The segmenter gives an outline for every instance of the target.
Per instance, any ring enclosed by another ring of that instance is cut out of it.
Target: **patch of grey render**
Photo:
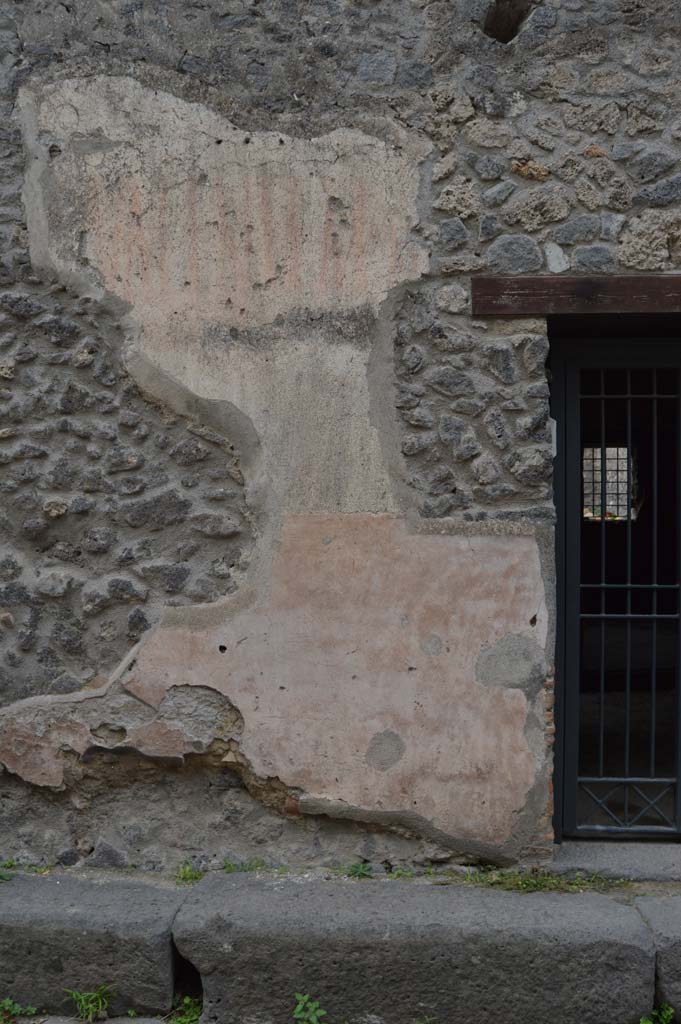
[[[529,699],[535,699],[545,684],[548,672],[548,667],[544,651],[533,639],[521,634],[508,634],[492,645],[483,647],[476,662],[476,680],[486,686],[522,689]]]
[[[93,302],[71,298],[66,292],[24,287],[0,292],[0,705],[30,695],[69,692],[106,675],[159,618],[164,608],[212,602],[234,591],[251,546],[251,528],[239,455],[229,438],[200,419],[200,402],[193,417],[179,416],[141,391],[120,361],[120,332]]]
[[[368,766],[382,772],[389,770],[401,760],[406,750],[406,746],[401,736],[391,730],[386,730],[374,735],[370,742],[365,755],[365,761]]]
[[[331,820],[323,815],[282,816],[249,794],[239,774],[232,767],[201,756],[188,756],[181,765],[141,757],[132,750],[116,754],[99,749],[80,764],[78,786],[63,792],[31,786],[14,775],[2,774],[0,857],[29,865],[80,865],[84,867],[124,867],[153,872],[175,872],[179,864],[190,860],[196,867],[221,869],[225,860],[238,864],[259,859],[268,867],[344,866],[363,860],[371,862],[378,873],[385,863],[410,867],[450,861],[455,855],[435,839],[415,837],[359,822]]]

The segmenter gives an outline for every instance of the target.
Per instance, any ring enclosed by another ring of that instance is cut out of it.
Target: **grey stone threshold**
[[[0,887],[0,994],[53,1014],[71,1013],[66,987],[87,991],[105,982],[114,991],[111,1014],[163,1015],[170,1011],[178,979],[193,966],[202,978],[205,1024],[289,1024],[296,992],[308,992],[323,1004],[330,1024],[413,1024],[431,1017],[439,1024],[635,1024],[652,1008],[656,995],[681,1011],[681,895],[631,897],[631,901],[591,892],[577,894],[519,893],[397,881],[389,883],[215,875],[189,887],[124,879],[86,879],[55,873],[45,877],[18,875]]]
[[[559,872],[571,872],[577,870],[600,874],[608,878],[623,878],[635,880],[681,882],[681,843],[576,841],[568,840],[554,848],[552,870]]]

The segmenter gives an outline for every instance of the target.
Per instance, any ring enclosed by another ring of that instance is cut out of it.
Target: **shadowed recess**
[[[177,1005],[184,998],[203,1001],[203,987],[199,971],[189,960],[182,956],[174,942],[172,943],[173,961],[174,993],[174,1001]]]
[[[516,37],[522,25],[535,5],[535,0],[494,0],[489,9],[483,27],[484,33],[502,43],[508,43]]]

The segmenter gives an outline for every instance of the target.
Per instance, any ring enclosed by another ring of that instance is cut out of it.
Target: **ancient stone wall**
[[[679,266],[681,98],[678,50],[681,14],[670,0],[354,0],[107,4],[0,3],[1,179],[3,439],[0,483],[5,530],[0,601],[4,709],[0,714],[0,810],[3,834],[17,837],[7,856],[165,867],[188,855],[215,862],[232,851],[282,861],[463,857],[501,862],[547,850],[552,762],[553,558],[552,452],[545,321],[470,316],[470,279],[475,273],[525,274],[674,272]]]
[[[120,364],[120,334],[101,312],[93,314],[87,300],[79,304],[66,296],[24,290],[2,293],[0,448],[3,544],[0,550],[0,604],[3,609],[4,663],[0,669],[0,704],[41,693],[68,693],[110,673],[129,649],[159,618],[160,608],[212,601],[236,589],[235,579],[244,568],[251,540],[238,457],[227,437],[204,423],[184,419],[147,400]]]

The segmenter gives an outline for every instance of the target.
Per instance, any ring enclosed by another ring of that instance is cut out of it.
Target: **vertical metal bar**
[[[600,525],[601,547],[601,614],[605,613],[605,593],[604,586],[606,579],[605,517],[606,507],[606,472],[605,423],[604,370],[600,369],[601,388],[600,409],[601,430],[600,458],[601,473],[600,482],[601,486],[600,505],[600,512],[601,520]]]
[[[626,416],[627,476],[626,564],[627,597],[626,604],[627,616],[631,615],[631,578],[632,556],[631,545],[632,539],[631,522],[631,384],[631,372],[628,368],[626,372],[627,385]],[[630,772],[631,714],[631,620],[628,616],[626,623],[626,658],[625,681],[626,688],[625,703],[625,755],[624,776],[629,778]],[[624,815],[625,824],[629,823],[629,786],[625,784]]]
[[[675,761],[675,822],[677,831],[681,830],[681,787],[679,783],[681,767],[681,744],[679,740],[679,715],[681,707],[681,695],[680,690],[681,674],[681,624],[677,621],[675,681],[676,686],[675,699],[674,739]],[[676,447],[675,515],[674,520],[677,570],[675,583],[681,584],[681,540],[679,524],[681,505],[681,372],[678,368],[676,374],[677,382],[675,435]]]
[[[567,418],[566,389],[566,358],[564,349],[557,339],[552,338],[550,345],[550,362],[552,382],[550,399],[551,413],[557,425],[557,447],[554,465],[554,497],[557,515],[556,530],[556,573],[557,585],[556,598],[557,604],[556,627],[556,671],[555,714],[556,728],[554,754],[554,806],[553,825],[556,840],[561,842],[565,828],[565,791],[573,781],[566,784],[568,778],[565,761],[565,724],[567,695],[565,654],[566,614],[566,518],[567,496],[566,467],[566,422]]]
[[[600,477],[601,493],[600,503],[601,507],[600,535],[601,541],[601,597],[600,606],[602,615],[606,610],[606,538],[605,534],[606,492],[607,474],[605,457],[606,447],[605,386],[605,374],[603,369],[600,369],[600,390],[601,394],[600,405],[600,459],[601,473]],[[604,768],[605,722],[606,647],[605,642],[605,621],[601,619],[600,681],[599,724],[599,767],[602,775]]]
[[[605,642],[606,630],[606,624],[604,619],[601,619],[600,627],[601,631],[600,662],[600,690],[599,713],[599,775],[604,776],[604,744],[605,722],[605,668],[606,646]]]
[[[565,527],[564,643],[563,648],[565,685],[564,726],[563,730],[565,782],[562,793],[565,832],[573,834],[577,826],[577,798],[579,758],[581,625],[579,616],[580,600],[582,505],[581,464],[582,440],[582,422],[580,390],[580,370],[570,361],[565,367],[565,456],[565,489],[563,510]]]
[[[657,597],[658,567],[658,428],[657,373],[655,369],[655,382],[654,395],[652,402],[652,519],[653,526],[652,545],[652,616],[651,689],[650,772],[652,778],[655,774],[656,734],[656,683],[657,661],[657,621],[656,617],[658,609]]]

